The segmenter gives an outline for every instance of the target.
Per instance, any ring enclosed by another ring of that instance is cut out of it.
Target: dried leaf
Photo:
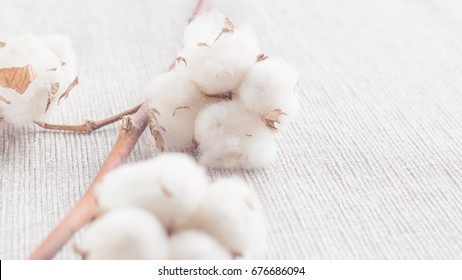
[[[55,96],[57,92],[59,89],[59,83],[55,83],[53,84],[52,84],[51,88],[48,92],[48,98],[45,110],[45,114],[49,108],[50,104],[55,100]]]
[[[152,122],[155,122],[154,125],[157,125],[158,122],[157,121],[156,115],[157,115],[161,116],[160,112],[157,109],[153,108],[149,111],[149,113],[148,114],[150,118],[151,123]]]
[[[6,47],[5,46],[6,44],[5,43],[0,41],[0,48]]]
[[[151,134],[154,138],[156,143],[156,147],[159,151],[163,152],[164,150],[164,140],[161,134],[157,129],[156,131],[156,127],[158,123],[157,119],[155,115],[156,114],[160,114],[157,110],[153,109],[149,112],[149,121],[150,119],[149,125]]]
[[[53,68],[51,68],[46,71],[50,72],[55,71],[58,69],[55,67]]]
[[[1,101],[9,105],[11,104],[11,101],[10,101],[5,98],[6,97],[0,96],[0,101]]]
[[[226,17],[225,20],[225,26],[222,30],[222,34],[223,33],[232,32],[230,33],[234,32],[234,25],[230,19]]]
[[[174,112],[173,113],[173,117],[175,117],[175,114],[177,110],[182,109],[189,109],[190,111],[190,107],[188,106],[183,106],[175,108]]]
[[[222,30],[215,39],[214,42],[214,43],[225,33],[233,33],[234,31],[234,25],[230,19],[229,18],[225,18],[225,21],[224,26]]]
[[[210,48],[210,46],[208,44],[204,43],[198,43],[197,46],[200,47],[206,47]]]
[[[266,125],[271,131],[275,133],[278,132],[278,128],[276,127],[276,123],[279,123],[279,119],[280,115],[284,114],[281,109],[275,109],[267,114],[266,116],[262,117],[262,118]]]
[[[77,85],[79,81],[78,82],[78,77],[76,77],[71,83],[65,91],[60,97],[58,101],[58,106],[60,102],[60,101],[63,97],[65,100],[68,96],[71,90]]]
[[[23,67],[0,68],[0,87],[9,88],[13,89],[20,94],[24,94],[27,89],[36,77],[35,71],[32,66],[29,64]]]
[[[185,59],[186,58],[184,58],[180,56],[176,58],[176,60],[178,63],[183,62],[187,67],[187,63]]]
[[[264,60],[268,58],[269,57],[264,54],[259,54],[257,57],[256,62],[259,62]]]
[[[150,127],[151,133],[151,134],[154,138],[156,143],[156,147],[159,151],[163,152],[164,150],[164,140],[162,136],[159,131],[154,129]]]

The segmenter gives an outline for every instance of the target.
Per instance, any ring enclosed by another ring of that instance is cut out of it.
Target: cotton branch
[[[125,162],[141,135],[148,125],[149,121],[149,113],[151,108],[146,100],[137,111],[131,116],[122,117],[122,127],[117,140],[114,146],[97,175],[82,198],[68,214],[47,237],[31,255],[29,259],[50,259],[68,242],[71,237],[87,223],[91,221],[99,215],[99,209],[94,194],[94,187],[106,173]],[[209,11],[213,5],[213,0],[199,0],[192,18],[199,14]]]
[[[136,106],[118,114],[102,120],[98,121],[87,120],[85,123],[78,125],[60,125],[50,124],[42,122],[34,121],[35,124],[45,129],[52,130],[67,131],[80,132],[89,133],[95,130],[105,126],[121,120],[124,116],[131,115],[138,111],[142,104]]]

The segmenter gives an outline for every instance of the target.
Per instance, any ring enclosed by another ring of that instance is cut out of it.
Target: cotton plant
[[[71,90],[78,82],[76,75],[76,58],[71,41],[67,37],[56,35],[40,37],[31,34],[27,34],[6,42],[0,42],[0,121],[18,124],[23,124],[38,120],[62,100],[66,98]]]
[[[273,134],[288,126],[297,113],[298,101],[296,90],[298,79],[297,71],[282,59],[270,58],[261,53],[258,41],[249,27],[235,27],[231,20],[223,15],[214,13],[209,13],[193,19],[184,32],[184,46],[176,60],[175,70],[160,76],[152,83],[147,96],[153,109],[151,131],[156,140],[157,147],[161,150],[165,148],[197,148],[198,158],[200,163],[213,168],[258,168],[266,166],[276,159],[277,151]]]
[[[256,36],[249,27],[235,27],[231,19],[216,13],[206,13],[212,7],[211,0],[199,0],[193,18],[185,30],[183,47],[170,70],[153,81],[147,91],[147,98],[143,103],[112,117],[99,121],[88,121],[80,125],[56,125],[37,122],[46,112],[67,95],[77,83],[75,76],[75,58],[70,41],[63,37],[41,37],[31,36],[0,44],[0,117],[5,121],[16,123],[33,121],[40,126],[47,129],[89,132],[121,119],[119,136],[105,162],[83,197],[71,211],[55,228],[31,255],[31,259],[51,259],[71,237],[70,233],[91,223],[75,250],[85,259],[222,259],[253,258],[265,249],[265,226],[262,208],[257,196],[245,182],[235,177],[211,181],[205,168],[258,168],[266,166],[276,159],[277,151],[274,133],[285,129],[296,116],[298,104],[296,89],[298,77],[297,71],[289,64],[281,59],[269,57],[262,53]],[[180,148],[197,150],[198,162],[184,154],[162,152],[150,160],[123,165],[140,136],[148,126],[159,150]],[[23,66],[26,79],[12,82],[9,75],[14,70]],[[34,51],[14,52],[14,44]],[[8,64],[14,55],[18,63]]]
[[[186,154],[164,153],[151,160],[124,165],[107,174],[95,188],[96,198],[103,214],[92,223],[77,246],[79,252],[85,259],[219,259],[250,258],[264,249],[265,227],[262,208],[255,192],[243,181],[237,178],[222,179],[211,182],[204,169]]]

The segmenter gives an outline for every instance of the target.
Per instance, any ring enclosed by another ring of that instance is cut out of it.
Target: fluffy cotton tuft
[[[139,207],[147,210],[159,218],[168,231],[172,231],[184,224],[198,208],[208,187],[209,179],[204,169],[197,165],[195,161],[185,154],[173,153],[165,153],[159,155],[155,158],[147,161],[124,165],[107,174],[96,188],[95,193],[100,207],[105,211],[126,206]]]
[[[254,64],[259,53],[259,48],[258,41],[254,34],[250,29],[245,27],[235,28],[230,20],[221,15],[214,14],[213,13],[197,17],[186,29],[185,34],[185,45],[184,49],[179,55],[185,59],[184,66],[178,68],[190,76],[193,81],[198,84],[202,92],[208,95],[214,95],[221,94],[236,89],[244,77],[246,70]],[[223,33],[223,29],[229,30]]]
[[[203,170],[192,159],[182,154],[166,154],[159,155],[153,160],[127,165],[116,169],[106,175],[95,189],[96,198],[104,214],[93,223],[85,235],[79,248],[84,257],[91,259],[221,259],[248,258],[261,251],[264,245],[265,226],[261,206],[255,193],[241,180],[236,178],[222,179],[210,184]]]
[[[27,78],[22,79],[24,82],[24,92],[13,87],[9,86],[0,87],[0,117],[3,117],[5,121],[13,123],[25,123],[40,119],[44,113],[53,107],[56,102],[64,93],[76,76],[75,69],[76,60],[71,41],[67,38],[62,36],[56,35],[45,37],[39,37],[32,35],[25,35],[13,40],[6,42],[4,47],[0,47],[0,76],[4,77],[9,76],[8,80],[20,72],[13,72],[12,68],[22,68],[22,74],[27,73]]]
[[[208,102],[210,98],[205,97],[194,83],[187,78],[185,74],[174,71],[163,74],[156,79],[151,85],[148,91],[148,98],[150,101],[151,107],[156,109],[160,113],[155,115],[157,122],[156,128],[163,137],[166,148],[187,148],[193,146],[193,141],[194,123],[196,115],[200,108]]]
[[[206,195],[203,203],[191,220],[190,226],[205,231],[221,243],[237,257],[248,257],[261,251],[264,245],[265,227],[261,206],[255,193],[247,186],[245,182],[237,178],[230,178],[217,181],[213,183]]]
[[[222,245],[209,235],[201,231],[195,230],[187,230],[175,234],[170,237],[170,259],[177,260],[227,260],[232,259],[231,253],[222,246]]]
[[[164,228],[156,218],[149,213],[143,210],[132,208],[122,208],[110,212],[97,219],[89,228],[83,237],[82,241],[78,248],[83,257],[87,259],[123,259],[127,260],[142,259],[164,259],[168,258],[169,252],[168,236]]]
[[[56,56],[59,60],[64,71],[68,73],[68,78],[70,81],[75,78],[76,66],[77,63],[72,41],[67,37],[56,35],[52,35],[41,37],[43,42]]]
[[[211,12],[209,13],[203,14],[194,18],[185,29],[184,34],[184,47],[190,47],[195,46],[199,43],[206,43],[211,45],[222,30],[224,26],[227,18],[223,15],[218,13]]]
[[[284,113],[279,116],[279,123],[283,126],[296,115],[298,107],[298,98],[295,90],[298,80],[298,76],[297,71],[283,60],[268,58],[253,65],[247,72],[243,81],[238,90],[238,94],[241,101],[251,110],[265,116],[271,112],[278,109]]]
[[[195,124],[195,138],[199,146],[199,162],[207,166],[214,168],[259,168],[270,164],[276,158],[276,144],[271,130],[267,128],[259,115],[246,109],[244,105],[238,101],[231,101],[229,102],[222,102],[210,105],[201,111],[198,115]]]
[[[260,52],[256,37],[250,29],[245,27],[235,27],[231,20],[220,14],[210,13],[195,18],[185,30],[184,41],[184,48],[177,58],[177,62],[173,71],[158,78],[151,88],[149,96],[151,106],[161,112],[153,119],[156,126],[150,131],[156,139],[156,144],[159,150],[163,150],[164,146],[168,148],[188,148],[193,144],[197,144],[200,163],[213,168],[260,168],[266,166],[275,160],[277,152],[273,133],[285,128],[296,115],[298,108],[298,100],[295,91],[298,80],[297,70],[282,60],[269,58]],[[173,116],[172,111],[182,115]],[[171,92],[167,96],[164,92]]]

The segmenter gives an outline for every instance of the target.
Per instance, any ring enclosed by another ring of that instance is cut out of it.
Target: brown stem
[[[67,131],[78,132],[82,132],[89,133],[95,130],[100,128],[118,121],[125,116],[133,114],[138,111],[142,104],[136,106],[118,114],[102,120],[97,121],[87,120],[84,124],[76,125],[59,125],[44,123],[45,122],[34,121],[35,124],[45,129],[52,130]]]
[[[32,254],[28,259],[51,259],[74,234],[87,223],[99,215],[99,208],[94,193],[94,187],[106,173],[125,162],[139,138],[148,125],[150,108],[149,104],[146,100],[137,111],[131,116],[123,117],[122,128],[115,144],[109,155],[85,194],[82,198],[68,214],[53,230]],[[213,0],[199,0],[193,15],[193,17],[201,13],[207,12],[212,8]]]

